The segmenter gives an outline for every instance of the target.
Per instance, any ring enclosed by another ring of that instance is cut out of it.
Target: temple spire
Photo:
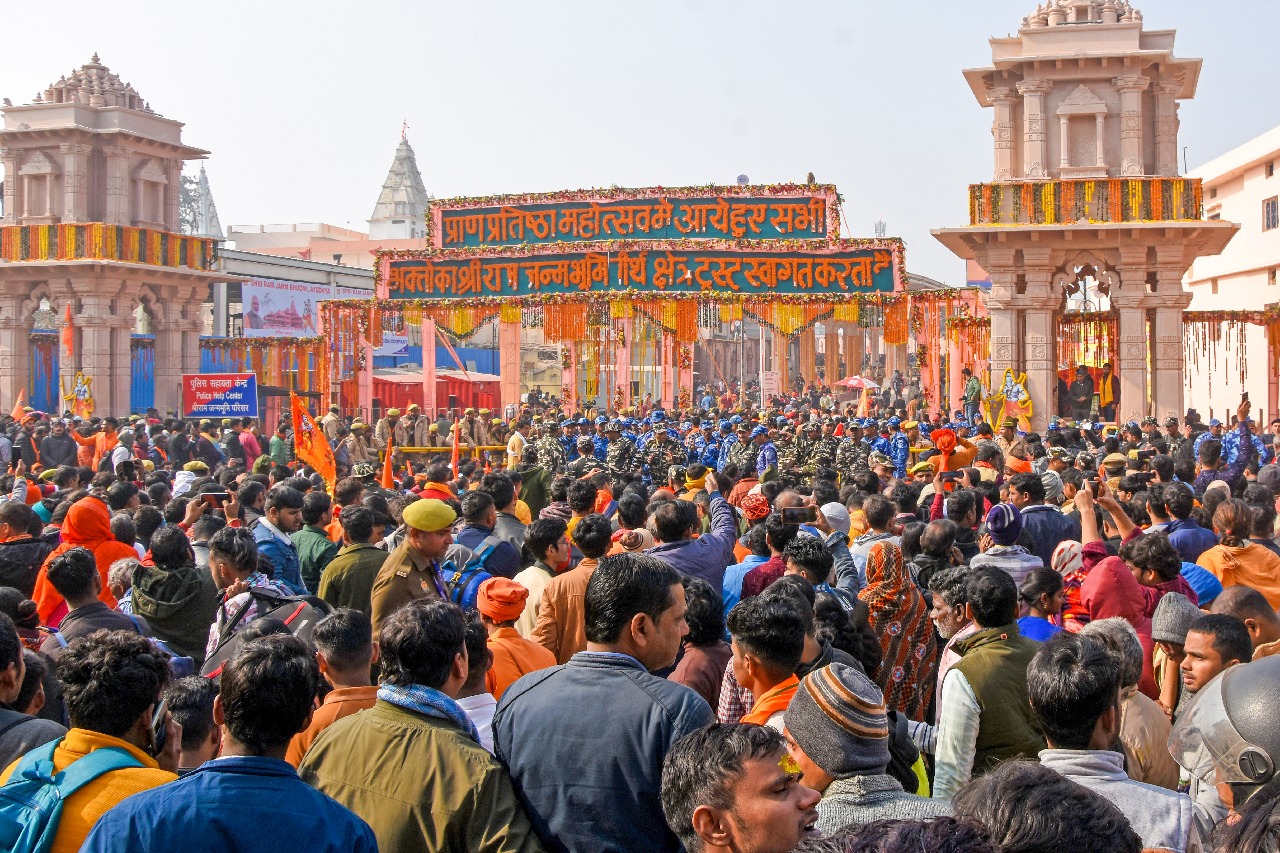
[[[368,221],[371,239],[410,239],[426,236],[425,212],[431,197],[427,191],[416,163],[415,154],[407,139],[407,122],[402,128],[402,137],[397,147],[393,161],[378,198],[373,214]]]

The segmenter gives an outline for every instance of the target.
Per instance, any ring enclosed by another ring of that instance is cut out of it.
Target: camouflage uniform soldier
[[[859,474],[870,470],[869,457],[871,450],[869,443],[865,442],[858,436],[851,435],[844,438],[837,451],[835,462],[836,469],[846,481]]]
[[[677,443],[671,440],[670,435],[665,429],[657,429],[654,434],[653,440],[649,443],[644,454],[644,459],[649,468],[651,480],[656,486],[665,487],[671,467],[680,461],[682,449]]]
[[[534,444],[537,451],[537,457],[541,466],[554,473],[563,470],[566,463],[566,458],[563,448],[554,433],[556,430],[554,422],[548,422],[542,426],[543,434]]]
[[[743,424],[738,426],[738,440],[731,447],[726,458],[726,464],[732,464],[737,466],[744,476],[755,473],[758,448],[750,439],[751,425]]]
[[[606,464],[615,477],[625,477],[635,472],[638,467],[638,451],[635,444],[621,432],[621,425],[616,420],[609,423],[606,433],[609,440],[609,445],[607,453]]]
[[[829,419],[822,423],[822,435],[818,440],[811,455],[816,471],[816,466],[834,467],[840,444],[840,440],[833,435],[834,423]]]

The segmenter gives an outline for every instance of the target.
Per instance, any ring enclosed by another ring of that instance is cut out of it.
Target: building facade
[[[198,372],[201,311],[211,282],[220,278],[215,240],[180,234],[180,187],[183,162],[208,154],[183,142],[181,123],[155,113],[134,88],[100,62],[95,53],[91,61],[49,86],[26,105],[14,106],[5,98],[0,136],[0,160],[4,168],[4,218],[0,222],[0,399],[9,405],[34,382],[33,352],[39,312],[54,314],[60,339],[58,366],[64,408],[113,415],[127,414],[132,408],[133,337],[140,312],[153,336],[155,373],[154,406],[167,412],[180,406],[180,374]]]
[[[1191,311],[1257,310],[1280,303],[1280,175],[1280,126],[1191,171],[1191,175],[1203,181],[1206,215],[1208,219],[1241,223],[1240,231],[1221,254],[1196,260],[1186,274],[1185,283],[1192,296]],[[1268,358],[1268,342],[1265,327],[1245,324],[1224,338],[1224,351],[1213,361],[1194,351],[1188,353],[1187,367],[1190,398],[1200,406],[1203,417],[1223,417],[1237,408],[1242,391],[1248,391],[1256,409],[1270,419],[1280,411],[1276,372]],[[1243,362],[1246,372],[1243,382],[1238,367]]]
[[[1202,219],[1199,182],[1178,177],[1178,101],[1194,97],[1202,60],[1174,57],[1174,30],[1146,30],[1141,12],[1123,0],[1051,0],[1023,21],[1016,36],[991,39],[992,65],[963,72],[981,106],[993,109],[994,182],[970,186],[970,225],[932,232],[953,252],[990,273],[991,384],[999,386],[1006,371],[1026,376],[1026,389],[1034,406],[1033,429],[1042,430],[1057,411],[1060,371],[1073,369],[1060,358],[1059,320],[1068,309],[1068,297],[1090,291],[1104,297],[1119,339],[1109,342],[1119,386],[1117,420],[1183,414],[1184,375],[1183,311],[1192,299],[1181,280],[1194,259],[1220,252],[1237,228],[1229,222]]]

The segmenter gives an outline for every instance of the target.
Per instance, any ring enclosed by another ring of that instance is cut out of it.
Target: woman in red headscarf
[[[111,515],[106,505],[101,499],[90,496],[78,501],[71,507],[61,528],[62,542],[45,560],[37,577],[33,597],[37,604],[41,624],[56,628],[68,610],[67,603],[48,580],[47,569],[53,559],[72,548],[83,547],[93,552],[101,581],[100,600],[114,608],[117,603],[109,588],[107,575],[111,564],[122,558],[137,558],[137,553],[134,548],[115,539],[111,531]]]
[[[867,557],[866,570],[867,585],[857,595],[870,609],[869,624],[879,638],[882,649],[882,662],[875,679],[884,694],[886,710],[896,710],[913,720],[922,721],[930,702],[935,685],[938,648],[927,604],[905,568],[900,549],[889,541],[874,544]]]

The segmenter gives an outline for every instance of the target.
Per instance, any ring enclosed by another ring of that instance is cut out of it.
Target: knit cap
[[[847,508],[839,502],[829,502],[820,508],[821,513],[833,529],[847,536],[851,526],[851,519]]]
[[[1184,645],[1190,626],[1204,614],[1186,596],[1175,592],[1168,592],[1160,600],[1154,612],[1152,620],[1152,639],[1156,642],[1166,642]]]
[[[1023,524],[1020,511],[1010,503],[1001,503],[992,507],[986,518],[986,527],[988,533],[996,544],[1002,546],[1010,546],[1016,543],[1022,532]]]
[[[837,780],[860,775],[882,774],[889,765],[888,722],[882,694],[878,687],[860,671],[842,663],[834,662],[810,673],[802,679],[785,713],[786,727],[793,740],[815,764]]]

